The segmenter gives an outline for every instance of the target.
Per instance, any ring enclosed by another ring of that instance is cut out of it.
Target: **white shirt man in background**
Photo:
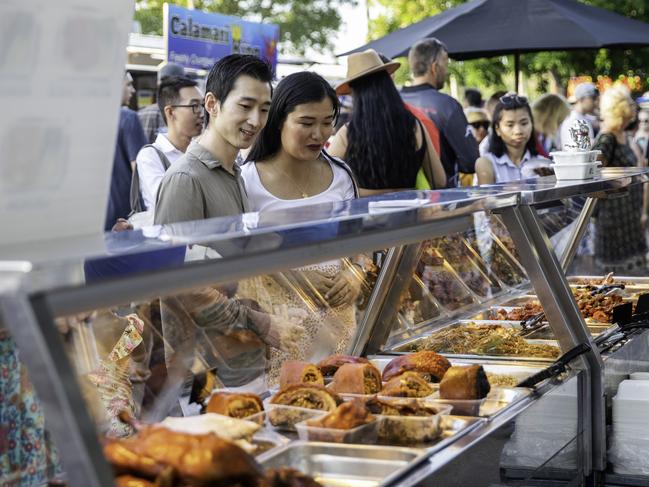
[[[591,144],[594,142],[595,134],[593,122],[597,120],[595,113],[598,106],[598,102],[599,92],[594,84],[586,82],[576,86],[574,93],[575,103],[573,109],[570,114],[562,123],[559,132],[559,139],[556,144],[562,151],[565,144],[572,144],[572,139],[569,130],[577,119],[585,121],[588,125]]]
[[[174,163],[180,156],[184,154],[192,139],[201,133],[203,126],[203,96],[197,87],[197,82],[187,77],[177,76],[171,76],[163,79],[158,87],[157,100],[158,105],[167,125],[167,133],[159,133],[153,144],[143,147],[139,152],[136,159],[137,170],[139,174],[140,190],[144,204],[145,210],[154,210],[158,188],[167,169],[158,151],[164,155],[170,164]]]

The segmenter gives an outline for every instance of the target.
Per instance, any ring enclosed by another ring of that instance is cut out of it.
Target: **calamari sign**
[[[209,70],[213,64],[224,56],[235,53],[251,54],[267,60],[272,64],[274,71],[277,60],[277,49],[279,38],[279,26],[245,21],[237,17],[204,12],[199,10],[190,10],[171,4],[164,3],[164,33],[167,49],[167,60],[184,66],[188,68]]]

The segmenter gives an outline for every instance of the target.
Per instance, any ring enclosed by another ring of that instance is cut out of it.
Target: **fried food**
[[[376,419],[364,405],[359,401],[350,401],[343,403],[330,413],[320,418],[309,420],[306,422],[310,426],[335,429],[352,429],[365,424],[375,421]]]
[[[240,419],[248,417],[263,411],[263,404],[259,396],[255,394],[248,393],[219,392],[211,396],[206,408],[206,413],[214,413]]]
[[[130,475],[147,480],[157,482],[161,475],[173,471],[173,477],[177,480],[172,484],[201,487],[234,485],[238,483],[242,485],[255,486],[263,477],[263,471],[260,465],[243,450],[231,442],[218,437],[214,433],[196,435],[175,432],[159,426],[153,426],[142,429],[137,435],[127,439],[109,440],[104,447],[104,454],[113,467],[117,475]],[[168,486],[169,476],[165,481]]]
[[[369,363],[369,360],[363,357],[358,357],[346,355],[335,355],[325,358],[317,364],[317,366],[324,377],[332,377],[343,364]]]
[[[450,367],[440,382],[439,394],[441,399],[460,400],[473,400],[482,399],[487,396],[491,388],[488,379],[482,366],[478,365],[472,365],[468,366],[454,366]]]
[[[307,362],[294,360],[284,361],[282,365],[280,373],[280,389],[295,384],[315,384],[324,386],[324,379],[322,374],[316,365]]]
[[[429,396],[433,393],[433,388],[418,372],[405,372],[404,373],[391,379],[385,384],[380,393],[382,396],[397,397],[406,397],[417,398]]]
[[[394,377],[398,376],[407,371],[414,371],[424,375],[432,382],[439,382],[448,368],[450,367],[450,362],[444,357],[428,349],[424,349],[415,353],[401,356],[394,359],[388,363],[383,372],[383,380],[387,381]]]
[[[367,363],[354,364],[348,363],[341,366],[334,375],[330,388],[333,391],[340,394],[344,393],[357,394],[375,394],[379,392],[382,386],[381,374],[377,368],[371,364]]]

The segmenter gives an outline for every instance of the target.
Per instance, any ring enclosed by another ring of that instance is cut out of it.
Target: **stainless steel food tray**
[[[324,486],[337,487],[371,487],[390,482],[390,478],[398,476],[416,462],[416,460],[425,456],[425,451],[414,449],[398,447],[295,441],[286,446],[273,450],[257,458],[265,468],[291,467],[311,476]]]
[[[471,323],[480,324],[497,324],[507,328],[520,328],[520,322],[508,321],[500,321],[482,322],[475,320],[461,320],[440,325],[424,334],[407,340],[398,344],[390,349],[389,352],[399,354],[412,353],[411,347],[418,342],[435,333],[450,327],[466,326]],[[543,363],[553,362],[556,358],[497,355],[459,354],[446,353],[442,352],[441,354],[450,359],[462,360],[466,359],[487,361],[496,360],[513,360],[522,362]],[[524,338],[528,343],[533,344],[553,345],[560,349],[557,340],[535,339]]]
[[[395,481],[419,463],[453,443],[486,421],[482,419],[456,416],[443,416],[441,421],[442,433],[437,441],[420,448],[345,444],[296,441],[268,452],[258,457],[258,461],[266,468],[293,467],[311,476],[323,485],[329,487],[371,487],[389,484]]]

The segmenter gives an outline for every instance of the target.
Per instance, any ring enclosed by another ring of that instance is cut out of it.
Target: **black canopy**
[[[341,56],[371,48],[390,57],[405,56],[415,42],[427,37],[436,37],[447,45],[450,58],[462,60],[539,51],[590,49],[605,47],[628,47],[649,45],[649,24],[628,18],[604,9],[594,7],[572,0],[474,0],[435,15],[350,51],[340,54]]]

